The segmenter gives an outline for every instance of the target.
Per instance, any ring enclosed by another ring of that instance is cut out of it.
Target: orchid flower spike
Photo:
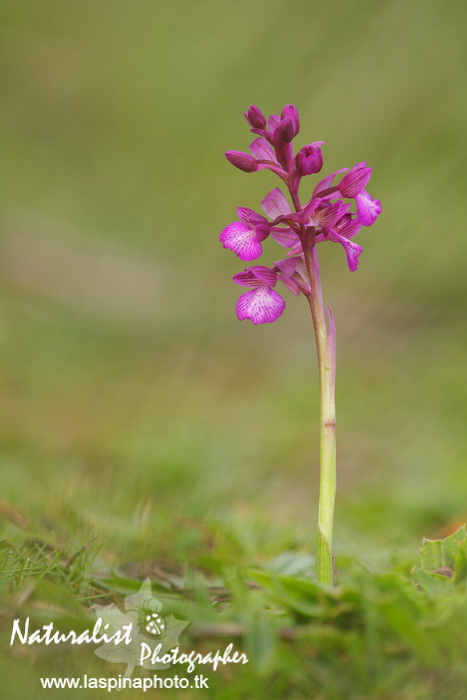
[[[339,243],[344,249],[349,270],[353,271],[357,269],[363,248],[352,240],[361,229],[373,225],[381,212],[381,204],[366,191],[373,170],[363,161],[349,170],[343,169],[326,176],[317,183],[309,200],[301,204],[298,193],[302,178],[321,172],[323,166],[322,141],[316,141],[302,147],[294,154],[292,143],[300,131],[300,121],[297,108],[289,103],[281,111],[280,116],[272,115],[267,119],[258,106],[251,105],[244,115],[253,133],[258,136],[249,146],[250,153],[239,151],[226,151],[226,158],[237,168],[248,173],[269,169],[277,175],[287,187],[291,202],[286,198],[281,189],[275,188],[263,199],[262,206],[265,216],[245,207],[238,207],[238,220],[226,226],[218,238],[225,248],[231,250],[243,261],[257,260],[263,253],[263,243],[269,238],[289,250],[288,254],[304,262],[316,244],[326,241]],[[250,287],[252,291],[242,295],[237,305],[237,314],[240,319],[249,318],[254,324],[267,323],[277,320],[284,310],[285,302],[273,289],[278,279],[287,279],[277,266],[271,269],[276,271],[265,274],[266,267],[257,265],[233,277],[235,283]],[[291,278],[294,293],[307,293],[311,283],[304,274],[299,284]],[[333,184],[336,176],[345,172],[338,185]]]

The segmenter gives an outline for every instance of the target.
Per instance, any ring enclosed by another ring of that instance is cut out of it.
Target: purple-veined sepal
[[[262,208],[269,217],[274,220],[282,216],[286,216],[291,213],[290,205],[283,193],[279,188],[275,188],[268,193],[261,203]]]
[[[342,195],[347,198],[353,198],[364,190],[371,176],[372,168],[366,166],[366,162],[361,162],[349,170],[342,179],[339,185],[339,190]]]
[[[343,168],[335,171],[321,180],[315,187],[312,194],[312,200],[316,197],[321,197],[321,194],[333,186],[332,184],[336,176],[341,173],[345,172],[349,169]],[[329,197],[335,197],[335,193],[332,193],[326,196]],[[334,191],[338,189],[337,187],[334,187]]]

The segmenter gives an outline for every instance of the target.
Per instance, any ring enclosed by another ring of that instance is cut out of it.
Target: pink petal
[[[292,251],[289,252],[286,259],[275,263],[276,266],[285,270],[287,276],[282,276],[280,274],[278,279],[288,287],[292,291],[297,294],[292,287],[296,284],[297,289],[301,292],[304,288],[310,292],[311,292],[308,275],[303,253],[300,246],[300,250],[293,251],[297,257],[290,258]],[[289,277],[290,268],[283,267],[283,263],[287,262],[288,260],[292,260],[295,267],[293,275],[293,278]],[[292,285],[287,285],[286,278],[291,284]]]
[[[248,268],[247,270],[241,273],[235,274],[232,278],[235,283],[241,286],[254,289],[261,285],[263,283],[252,275]]]
[[[245,269],[242,273],[238,273],[233,276],[233,280],[239,285],[251,288],[255,288],[264,283],[271,287],[275,286],[277,281],[277,274],[275,270],[261,265],[257,265]]]
[[[254,228],[257,224],[262,223],[266,223],[267,219],[263,216],[255,212],[251,209],[246,207],[238,207],[237,211],[238,215],[242,222],[250,228]]]
[[[285,216],[291,213],[290,205],[284,195],[279,188],[275,188],[267,194],[261,204],[264,211],[271,219],[275,219],[280,216]]]
[[[279,279],[289,290],[290,291],[298,297],[301,291],[300,288],[296,282],[294,280],[284,276],[280,276]]]
[[[233,222],[224,229],[218,239],[222,242],[224,248],[232,250],[239,258],[245,261],[249,261],[254,260],[261,256],[262,252],[262,246],[254,229],[251,228],[241,222]]]
[[[278,261],[273,264],[286,276],[290,278],[295,273],[297,265],[298,258],[286,258]]]
[[[305,280],[307,279],[308,275],[306,265],[304,258],[304,254],[302,253],[298,258],[298,260],[296,270],[297,274],[298,274]]]
[[[298,234],[294,232],[291,228],[285,229],[278,229],[272,228],[270,232],[270,236],[278,243],[284,247],[288,248],[299,243],[299,238]]]
[[[319,193],[327,189],[331,186],[334,179],[337,174],[344,172],[348,170],[347,168],[343,168],[332,173],[320,181],[315,188],[313,192],[313,197],[317,196]]]
[[[375,222],[382,210],[380,201],[373,198],[371,196],[366,190],[364,190],[355,197],[357,208],[357,213],[359,221],[365,226],[370,226]]]
[[[291,256],[303,254],[302,245],[300,241],[292,247],[290,251],[288,251],[287,256]],[[319,236],[316,236],[315,240],[318,240]]]
[[[328,240],[333,240],[333,241],[341,243],[345,250],[347,259],[347,263],[350,271],[354,271],[357,270],[359,262],[358,258],[363,250],[363,248],[357,244],[341,235],[331,229],[329,229],[330,236],[329,234]]]
[[[250,272],[258,279],[265,283],[271,287],[275,286],[277,279],[277,273],[272,269],[262,265],[258,265],[250,268]]]
[[[343,203],[340,199],[338,201],[332,204],[326,201],[322,201],[319,208],[313,212],[310,221],[314,226],[321,227],[331,226],[345,215],[350,208],[350,205]]]
[[[298,283],[299,281],[308,288],[308,285],[297,270],[301,267],[302,260],[299,256],[293,258],[285,258],[274,263],[281,273],[278,278],[288,289],[298,296],[303,289]]]
[[[278,293],[271,289],[265,284],[241,295],[236,304],[236,312],[239,320],[250,319],[255,325],[274,322],[280,317],[284,310],[285,306],[285,301]]]
[[[279,124],[281,120],[279,116],[275,115],[271,115],[269,118],[267,126],[269,131],[272,132],[276,129]]]
[[[269,143],[263,138],[258,138],[250,144],[249,148],[252,154],[256,159],[261,160],[266,160],[271,161],[279,165],[278,161],[276,157],[273,149]]]
[[[335,226],[335,230],[339,233],[345,237],[349,239],[353,238],[361,229],[362,225],[358,218],[359,217],[352,218],[352,215],[346,214]]]
[[[270,132],[266,129],[253,128],[252,127],[251,132],[267,139],[271,139],[271,135]]]

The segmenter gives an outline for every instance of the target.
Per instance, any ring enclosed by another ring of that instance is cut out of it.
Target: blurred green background
[[[328,5],[300,2],[158,3],[138,2],[4,2],[3,227],[0,255],[1,285],[3,487],[7,499],[40,517],[60,521],[56,509],[71,509],[93,529],[116,519],[120,528],[140,508],[186,515],[259,505],[278,516],[309,519],[315,506],[317,458],[317,388],[312,335],[305,302],[291,298],[281,323],[259,328],[235,320],[234,305],[238,290],[229,279],[243,265],[217,243],[218,232],[236,217],[236,205],[253,206],[277,182],[269,172],[247,177],[224,162],[223,150],[246,148],[251,139],[241,112],[252,102],[275,114],[287,101],[298,104],[303,124],[298,144],[325,139],[326,172],[365,159],[375,168],[370,191],[382,200],[384,213],[377,225],[359,235],[364,251],[358,273],[350,274],[339,246],[320,247],[326,297],[334,309],[338,327],[338,417],[340,501],[393,500],[394,525],[412,534],[397,509],[413,510],[422,498],[441,521],[456,516],[466,494],[454,485],[465,467],[465,255],[467,251],[461,193],[466,141],[462,41],[466,13],[463,4],[393,2]],[[267,250],[272,262],[278,250]]]
[[[245,266],[216,241],[222,228],[236,218],[237,205],[254,207],[277,182],[272,174],[245,175],[224,161],[225,149],[245,150],[251,140],[242,112],[253,102],[269,114],[291,101],[299,107],[302,126],[296,145],[324,139],[325,173],[366,159],[374,169],[369,192],[382,201],[383,214],[376,225],[358,235],[364,250],[358,272],[349,273],[340,246],[320,245],[324,293],[336,316],[338,339],[338,502],[335,549],[376,562],[393,558],[397,546],[415,550],[422,535],[438,535],[466,516],[466,236],[461,184],[465,176],[466,129],[465,56],[466,5],[460,2],[390,0],[322,3],[299,0],[179,1],[2,1],[3,88],[2,125],[2,233],[0,243],[1,436],[2,510],[6,538],[20,527],[67,542],[97,536],[106,560],[122,564],[152,558],[161,563],[194,559],[210,547],[205,523],[222,522],[244,545],[245,556],[259,560],[297,541],[304,550],[314,547],[318,467],[317,378],[311,325],[305,301],[287,293],[287,310],[278,323],[256,328],[237,321],[234,309],[238,291],[230,276]],[[278,257],[272,241],[266,249],[265,265]]]

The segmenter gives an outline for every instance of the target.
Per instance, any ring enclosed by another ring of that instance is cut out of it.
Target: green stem
[[[329,307],[329,329],[327,324],[320,277],[320,271],[314,239],[314,232],[302,225],[299,233],[303,248],[310,285],[311,293],[306,294],[311,310],[315,334],[319,371],[320,399],[320,470],[316,565],[317,581],[327,585],[333,585],[333,569],[332,541],[336,485],[336,438],[335,387],[336,357],[336,342],[334,321]],[[296,212],[301,209],[298,191],[287,184]]]
[[[320,395],[320,473],[317,548],[317,580],[331,586],[333,582],[332,538],[336,485],[336,442],[335,435],[336,425],[335,402],[335,375],[336,361],[334,323],[329,309],[330,324],[328,329],[320,279],[320,271],[315,244],[304,246],[306,263],[311,285],[311,294],[307,295],[312,315],[316,341],[319,371]]]

